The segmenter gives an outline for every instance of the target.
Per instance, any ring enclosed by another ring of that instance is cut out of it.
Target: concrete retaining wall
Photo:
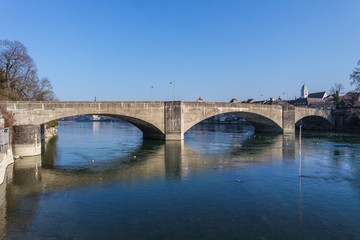
[[[0,183],[1,185],[4,181],[6,176],[6,170],[9,165],[13,163],[14,163],[13,154],[12,155],[12,150],[10,147],[8,150],[3,153],[0,153]]]

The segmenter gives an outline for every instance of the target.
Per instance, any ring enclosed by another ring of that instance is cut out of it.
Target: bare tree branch
[[[16,41],[0,40],[0,84],[1,94],[11,100],[25,100],[29,101],[36,100],[54,100],[55,98],[50,81],[46,78],[40,79],[37,74],[38,72],[36,65],[32,58],[28,55],[26,47],[21,42]]]
[[[359,60],[357,64],[359,67],[355,67],[353,71],[350,75],[351,85],[355,85],[355,90],[356,92],[360,92],[360,60]]]

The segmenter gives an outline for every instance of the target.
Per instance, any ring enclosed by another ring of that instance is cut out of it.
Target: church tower
[[[308,96],[308,90],[306,85],[304,84],[301,89],[301,98],[307,98]]]

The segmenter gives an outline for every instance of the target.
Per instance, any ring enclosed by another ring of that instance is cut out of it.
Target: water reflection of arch
[[[294,159],[295,157],[295,134],[258,133],[254,133],[252,125],[246,122],[239,124],[211,124],[201,123],[196,125],[185,135],[186,143],[195,151],[202,152],[206,151],[211,152],[208,157],[220,157],[226,150],[229,156],[236,158],[239,157],[243,157],[256,155],[261,156],[267,151],[273,152],[267,156],[277,156],[284,155],[282,157]],[[201,137],[201,141],[197,140]]]
[[[280,159],[284,157],[286,158],[295,159],[295,134],[268,134],[264,133],[262,134],[256,134],[245,140],[242,145],[237,147],[232,151],[232,155],[237,156],[242,156],[253,155],[254,158],[259,158],[264,156],[265,160],[273,160]]]
[[[283,159],[288,159],[295,160],[296,146],[295,135],[293,134],[286,135],[280,134],[265,134],[245,135],[241,142],[237,142],[234,144],[223,144],[208,153],[204,152],[203,150],[196,146],[196,142],[190,145],[186,145],[185,151],[189,151],[189,154],[184,154],[185,157],[190,155],[198,160],[189,161],[189,170],[194,169],[194,165],[198,165],[198,167],[203,167],[207,168],[211,164],[213,168],[239,167],[247,167],[253,165],[257,165],[269,161],[280,161]],[[186,162],[185,158],[182,162]],[[218,143],[214,143],[216,146]]]
[[[169,179],[180,180],[188,175],[192,171],[201,171],[201,169],[212,168],[220,165],[232,167],[235,166],[242,167],[260,163],[264,161],[270,161],[283,158],[284,153],[283,149],[284,143],[284,135],[262,135],[245,140],[242,146],[231,146],[227,151],[225,148],[220,159],[218,154],[208,153],[204,153],[197,151],[182,141],[177,142],[164,143],[160,141],[148,141],[144,140],[133,152],[125,156],[109,160],[106,164],[106,168],[100,166],[78,169],[69,169],[58,167],[54,167],[54,156],[56,156],[56,137],[51,140],[43,155],[42,168],[40,156],[24,158],[15,165],[15,186],[22,188],[21,193],[26,194],[26,189],[32,190],[35,183],[39,191],[56,189],[71,186],[71,187],[115,180],[123,181],[136,179],[148,181],[154,178],[165,178]],[[38,173],[35,177],[36,165],[38,166]],[[16,176],[23,176],[18,179]]]
[[[134,164],[140,164],[143,162],[147,161],[148,158],[152,158],[153,153],[157,151],[162,147],[163,143],[162,141],[155,141],[143,140],[133,151],[122,156],[116,157],[105,161],[100,163],[96,161],[90,162],[83,166],[67,167],[57,166],[55,162],[55,158],[57,157],[57,149],[56,145],[57,139],[57,135],[51,139],[47,145],[46,149],[41,158],[39,157],[41,160],[42,167],[46,169],[52,169],[55,171],[63,172],[84,174],[90,173],[104,172],[109,173],[114,171],[117,169],[122,169],[131,167]]]
[[[102,165],[97,165],[87,166],[79,169],[75,168],[67,168],[54,166],[54,155],[56,155],[56,136],[48,143],[55,146],[48,146],[43,156],[43,162],[40,156],[27,157],[15,163],[15,180],[14,185],[23,188],[20,192],[26,194],[27,190],[32,191],[34,184],[39,186],[35,187],[40,191],[47,190],[52,190],[64,187],[73,187],[95,183],[103,182],[109,180],[133,179],[138,175],[144,180],[149,180],[153,177],[157,177],[164,176],[164,146],[163,142],[157,141],[145,141],[131,153],[124,156],[107,161],[105,169]],[[37,164],[38,172],[37,177],[35,174]]]

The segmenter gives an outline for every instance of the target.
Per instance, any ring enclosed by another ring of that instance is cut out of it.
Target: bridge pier
[[[173,101],[169,102],[165,102],[165,134],[165,140],[168,141],[179,141],[184,139],[184,120],[182,111],[182,107],[183,103],[180,101]]]
[[[13,129],[13,140],[12,144],[13,148],[13,154],[19,156],[32,156],[41,154],[41,129],[40,125],[24,125],[20,126],[14,126]]]
[[[282,117],[283,127],[282,125],[283,130],[283,134],[284,133],[288,134],[295,133],[295,106],[288,104],[283,106]]]

